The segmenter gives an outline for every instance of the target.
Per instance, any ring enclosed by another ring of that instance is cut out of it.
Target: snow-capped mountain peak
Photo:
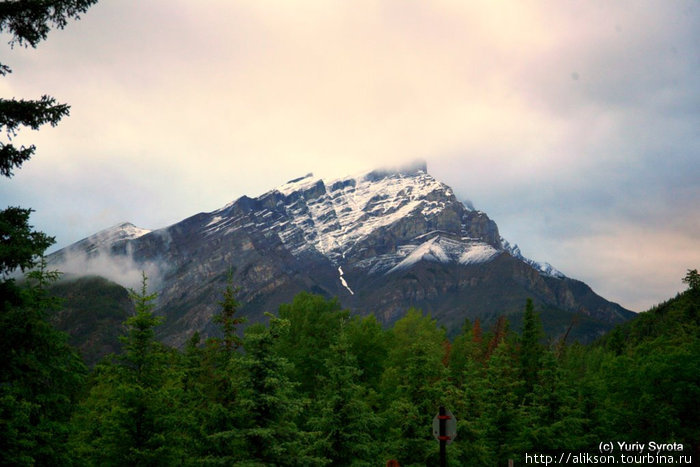
[[[158,309],[168,316],[162,332],[174,344],[183,344],[194,329],[206,331],[230,270],[241,289],[240,298],[251,321],[263,319],[263,312],[273,310],[302,290],[338,297],[346,307],[361,313],[373,311],[383,323],[393,322],[410,306],[422,307],[451,326],[461,325],[466,315],[488,317],[497,312],[520,312],[527,296],[575,314],[582,312],[610,324],[624,318],[626,311],[597,297],[547,264],[525,259],[518,247],[502,239],[495,223],[484,213],[458,200],[450,187],[431,177],[423,163],[398,169],[374,171],[338,179],[322,179],[309,174],[290,181],[255,198],[244,196],[214,212],[196,214],[168,227],[150,232],[126,222],[106,229],[49,256],[55,267],[64,271],[105,275],[127,286],[134,286],[144,269],[159,295]]]
[[[341,264],[343,259],[359,248],[365,239],[404,224],[406,219],[416,219],[421,226],[415,226],[415,235],[410,231],[398,232],[403,240],[435,230],[448,230],[459,236],[470,236],[466,226],[469,210],[456,199],[451,189],[428,174],[424,163],[393,170],[376,170],[356,176],[332,180],[319,179],[310,174],[292,180],[264,194],[257,200],[264,206],[257,217],[265,220],[266,230],[274,232],[297,255],[313,250],[327,257],[334,263]],[[390,254],[397,251],[386,251]]]
[[[532,266],[542,273],[554,277],[565,277],[551,265],[524,258],[517,245],[512,245],[500,237],[496,224],[484,213],[458,200],[450,187],[436,180],[428,173],[426,164],[420,161],[404,167],[376,170],[338,179],[321,179],[310,173],[291,180],[255,198],[243,197],[214,212],[203,214],[197,220],[203,235],[209,238],[232,234],[240,230],[278,239],[293,256],[322,255],[337,268],[366,270],[369,274],[388,274],[409,268],[421,261],[467,265],[491,261],[504,251]],[[71,247],[85,251],[88,255],[97,255],[101,251],[126,251],[127,243],[151,232],[125,222],[96,233]],[[341,275],[341,282],[347,280]]]
[[[84,242],[91,245],[95,249],[110,247],[117,243],[138,238],[151,232],[151,230],[140,228],[129,222],[122,222],[106,229],[104,229],[78,242],[79,245]]]

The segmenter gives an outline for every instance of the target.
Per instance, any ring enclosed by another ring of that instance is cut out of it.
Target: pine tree
[[[499,465],[503,463],[509,458],[514,458],[518,450],[517,437],[522,427],[518,407],[518,396],[522,382],[519,378],[519,374],[514,353],[508,342],[502,341],[493,351],[488,363],[486,374],[486,390],[484,396],[484,406],[479,422],[484,434],[484,440],[492,456],[487,465]]]
[[[481,361],[475,358],[468,357],[460,367],[461,371],[459,377],[454,379],[457,385],[448,386],[447,391],[449,395],[448,405],[457,419],[457,441],[450,446],[450,459],[460,460],[463,465],[489,465],[493,454],[489,450],[488,444],[484,442],[490,427],[484,423],[484,413],[488,403],[488,387],[486,377],[486,369]]]
[[[67,335],[56,330],[48,321],[48,313],[54,313],[59,306],[58,302],[47,293],[46,286],[57,277],[57,272],[46,271],[46,263],[42,260],[38,268],[27,275],[26,287],[20,288],[13,284],[3,284],[13,293],[1,296],[0,331],[0,431],[0,465],[43,465],[68,463],[70,456],[66,445],[73,405],[82,387],[86,370],[76,351],[67,344]]]
[[[159,345],[155,339],[155,327],[162,323],[163,319],[152,314],[155,307],[154,301],[157,297],[156,293],[148,294],[147,279],[146,273],[142,272],[141,291],[130,290],[130,297],[134,303],[135,309],[135,314],[126,320],[127,334],[120,339],[123,343],[124,353],[122,360],[124,366],[134,371],[134,379],[140,383],[148,384],[159,378],[158,366],[159,361],[162,357],[158,351]]]
[[[317,390],[319,394],[312,406],[312,417],[309,425],[319,434],[316,451],[333,466],[366,466],[375,465],[377,460],[377,438],[381,421],[366,401],[366,389],[358,383],[362,371],[358,368],[356,359],[351,350],[349,341],[343,325],[336,343],[331,346],[331,354],[325,363],[329,376],[321,378]]]
[[[195,449],[190,458],[201,461],[204,465],[232,465],[247,458],[248,444],[243,430],[248,416],[242,394],[247,383],[248,376],[243,368],[242,355],[238,353],[227,354],[220,345],[207,345],[202,352],[202,379],[200,385],[202,398],[189,406],[190,413],[198,423],[198,431],[194,432]]]
[[[481,361],[481,349],[480,347],[481,339],[480,335],[477,341],[474,333],[481,333],[477,318],[473,327],[467,318],[461,332],[453,341],[451,349],[451,356],[449,364],[449,371],[451,379],[457,386],[461,386],[464,382],[466,368],[474,364]]]
[[[245,355],[242,357],[240,387],[240,406],[243,410],[242,419],[244,424],[240,431],[242,438],[245,442],[245,451],[241,452],[241,461],[246,461],[250,465],[321,465],[323,460],[309,456],[304,442],[309,439],[297,426],[294,420],[302,409],[301,401],[296,391],[296,384],[289,379],[289,361],[274,352],[275,341],[289,332],[289,321],[271,317],[269,327],[254,325],[247,329],[244,338]]]
[[[0,3],[0,32],[9,32],[12,36],[10,43],[35,47],[41,40],[46,38],[51,26],[62,28],[67,25],[67,20],[71,18],[79,19],[79,13],[83,13],[98,0],[54,0],[52,1],[12,1]],[[35,145],[16,147],[10,142],[22,126],[36,130],[47,123],[55,127],[63,117],[69,115],[69,106],[57,103],[54,98],[44,95],[38,100],[21,100],[0,98],[0,132],[4,132],[9,142],[0,141],[0,175],[11,178],[14,169],[20,168],[36,151]],[[19,267],[23,269],[31,268],[36,257],[40,256],[53,242],[53,238],[32,230],[28,223],[28,218],[32,210],[15,207],[10,207],[0,212],[0,273],[4,281],[7,272]],[[5,76],[12,71],[10,66],[0,63],[0,76]],[[3,283],[4,289],[9,284]]]
[[[382,378],[382,392],[387,440],[385,450],[388,458],[396,458],[403,464],[417,462],[425,462],[434,449],[435,443],[429,431],[432,419],[439,407],[445,403],[446,397],[443,384],[448,372],[443,364],[445,332],[443,328],[438,328],[435,321],[428,316],[424,317],[419,310],[410,309],[405,316],[395,323],[389,338],[389,352],[386,369]]]
[[[508,324],[507,320],[505,316],[499,316],[494,326],[493,334],[489,342],[487,347],[485,356],[485,360],[489,360],[491,356],[497,347],[503,342],[506,337],[508,330]]]
[[[482,332],[480,319],[477,317],[475,320],[472,333],[474,343],[481,344],[482,340]]]
[[[200,346],[200,333],[196,331],[187,342],[180,361],[180,387],[178,393],[178,404],[181,408],[181,416],[179,422],[182,431],[183,449],[187,459],[186,465],[190,464],[195,465],[199,464],[206,455],[208,448],[206,441],[206,422],[211,420],[209,411],[210,401],[207,397],[207,387],[210,381],[204,363],[204,350]]]
[[[245,323],[245,319],[235,316],[241,304],[236,299],[236,295],[240,290],[233,287],[233,276],[231,271],[228,276],[227,285],[224,294],[224,299],[219,304],[221,307],[221,312],[214,316],[214,322],[221,325],[223,333],[223,342],[226,353],[230,354],[230,352],[234,351],[242,345],[242,340],[236,334],[238,326]]]
[[[43,263],[37,273],[38,284],[21,290],[9,275],[18,268],[24,271],[32,268],[54,239],[28,225],[31,209],[8,207],[0,212],[0,354],[3,358],[0,367],[0,465],[68,464],[67,443],[67,421],[70,416],[73,399],[81,387],[85,370],[75,351],[67,345],[66,336],[56,331],[47,321],[47,311],[53,311],[55,304],[48,297],[44,287],[47,276]],[[44,2],[14,1],[0,3],[0,32],[9,32],[12,36],[11,43],[34,46],[47,35],[50,25],[63,28],[68,20],[86,9],[97,0],[57,0]],[[54,125],[68,113],[68,107],[44,95],[40,100],[32,101],[0,98],[0,130],[9,141],[0,141],[0,175],[8,177],[34,154],[35,146],[17,148],[10,142],[22,125],[35,129],[46,123]],[[10,67],[0,62],[0,77],[12,72]]]
[[[337,299],[328,300],[318,295],[303,292],[295,296],[291,304],[284,304],[279,307],[279,317],[289,323],[289,332],[285,333],[275,340],[275,350],[279,355],[283,355],[290,363],[291,378],[299,384],[299,391],[308,396],[313,397],[317,379],[320,375],[327,376],[324,366],[324,361],[330,356],[330,347],[338,334],[341,324],[348,318],[349,312],[342,309]]]
[[[385,367],[388,351],[387,333],[373,314],[362,318],[356,316],[349,320],[343,329],[348,339],[352,354],[356,357],[357,363],[362,372],[358,377],[358,381],[368,388],[378,392],[381,376]]]
[[[238,290],[232,285],[232,274],[229,274],[223,301],[219,302],[222,311],[213,318],[215,322],[221,326],[223,338],[212,338],[207,341],[204,349],[198,349],[194,346],[188,346],[187,355],[197,352],[199,365],[199,379],[196,383],[202,396],[198,406],[192,408],[192,414],[201,423],[198,440],[197,455],[203,462],[215,465],[232,465],[245,451],[245,440],[240,430],[244,412],[240,404],[240,393],[243,381],[242,355],[236,351],[244,342],[236,334],[238,324],[243,324],[244,320],[235,316],[239,306],[235,296]]]
[[[123,354],[100,365],[95,370],[94,381],[89,394],[82,404],[81,412],[76,419],[77,443],[82,445],[83,462],[98,465],[140,465],[144,466],[173,465],[183,456],[180,404],[181,396],[180,376],[174,371],[176,367],[166,348],[155,340],[155,328],[162,319],[153,315],[155,293],[149,294],[147,290],[147,278],[144,272],[140,291],[130,291],[135,305],[135,314],[125,321],[126,335],[122,337],[124,348]]]
[[[14,36],[9,44],[29,45],[35,48],[40,41],[46,39],[52,26],[61,30],[66,26],[69,19],[79,19],[79,15],[86,12],[98,0],[50,0],[48,1],[8,1],[0,4],[0,32],[8,30]]]
[[[526,395],[526,399],[520,406],[520,416],[523,420],[523,427],[518,435],[520,452],[525,452],[544,447],[549,451],[554,452],[565,450],[571,450],[583,449],[595,442],[595,437],[587,431],[588,420],[584,417],[583,410],[577,396],[576,386],[571,383],[572,379],[565,376],[565,370],[561,367],[552,351],[546,349],[540,357],[540,366],[537,380],[530,393]]]
[[[35,48],[41,40],[46,39],[51,26],[62,29],[70,18],[79,19],[79,14],[83,13],[98,0],[55,0],[51,1],[9,1],[0,3],[0,32],[8,31],[13,35],[9,45],[18,44]],[[47,123],[55,127],[61,119],[69,114],[69,105],[57,104],[54,98],[44,95],[41,99],[32,101],[0,98],[0,131],[4,131],[10,140],[16,135],[19,127],[26,126],[35,130]],[[14,168],[18,168],[32,156],[36,149],[34,145],[17,147],[10,143],[0,142],[0,175],[12,177]],[[0,77],[12,72],[10,67],[0,63]]]
[[[520,347],[520,365],[521,377],[525,384],[523,388],[526,393],[532,391],[538,379],[538,375],[541,365],[544,349],[540,341],[544,336],[544,334],[539,316],[535,315],[533,303],[531,299],[527,299],[523,322],[523,329]]]
[[[696,269],[691,270],[689,269],[686,275],[682,280],[683,283],[687,284],[689,289],[695,293],[700,293],[700,275]]]

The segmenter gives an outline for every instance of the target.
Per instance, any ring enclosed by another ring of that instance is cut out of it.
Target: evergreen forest
[[[383,465],[392,458],[404,466],[438,465],[438,442],[432,437],[432,420],[441,405],[449,408],[457,420],[457,436],[447,449],[449,466],[506,466],[509,458],[523,466],[525,453],[597,452],[600,441],[681,443],[685,455],[698,456],[700,433],[700,293],[697,270],[687,272],[688,290],[619,327],[590,346],[547,340],[531,301],[523,304],[523,332],[515,333],[503,318],[490,330],[482,330],[479,321],[465,322],[462,332],[451,341],[432,318],[413,308],[387,330],[373,317],[351,316],[336,300],[302,292],[262,324],[251,324],[241,334],[233,283],[224,290],[216,317],[220,336],[202,341],[195,332],[184,349],[170,348],[155,340],[155,331],[163,318],[153,315],[154,294],[149,293],[145,274],[140,290],[130,292],[137,312],[126,320],[121,352],[107,356],[89,370],[68,342],[66,335],[52,328],[47,319],[61,305],[45,290],[52,277],[40,264],[17,289],[19,305],[4,303],[2,322],[1,465],[119,465],[342,466]]]

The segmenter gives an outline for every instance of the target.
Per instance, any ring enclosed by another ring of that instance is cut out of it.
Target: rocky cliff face
[[[240,288],[241,312],[253,322],[303,290],[340,298],[342,304],[359,313],[374,313],[387,324],[399,318],[410,306],[419,306],[452,329],[458,329],[464,319],[520,312],[529,296],[544,310],[559,310],[564,324],[549,332],[563,332],[574,313],[585,317],[599,333],[611,325],[630,317],[632,313],[595,295],[586,285],[567,278],[550,266],[523,258],[517,248],[501,239],[496,224],[484,213],[466,206],[454,197],[452,190],[429,175],[424,164],[401,170],[375,172],[328,182],[309,175],[291,181],[256,198],[243,197],[214,212],[197,214],[176,224],[150,232],[125,223],[94,235],[50,256],[50,262],[60,268],[79,256],[84,269],[108,260],[148,271],[159,294],[158,309],[167,319],[160,332],[166,342],[180,346],[195,329],[207,334],[216,332],[211,322],[230,270]]]

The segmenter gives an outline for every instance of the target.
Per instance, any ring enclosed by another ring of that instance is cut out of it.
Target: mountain
[[[523,258],[518,247],[501,238],[496,223],[484,213],[460,202],[451,189],[428,174],[425,164],[416,164],[401,169],[377,171],[329,182],[310,175],[295,179],[256,198],[244,196],[214,212],[200,213],[168,227],[149,232],[127,222],[95,234],[51,255],[48,262],[57,268],[75,273],[105,274],[120,283],[133,282],[139,270],[146,270],[159,296],[157,310],[167,318],[160,328],[161,338],[169,344],[180,345],[197,329],[208,335],[217,331],[212,324],[229,271],[233,272],[234,281],[240,288],[241,313],[254,323],[302,290],[338,298],[344,306],[360,314],[374,313],[383,323],[391,324],[413,306],[423,309],[455,333],[466,319],[480,318],[486,326],[500,314],[513,315],[515,325],[529,296],[541,310],[546,332],[555,337],[564,333],[573,319],[579,322],[572,335],[588,341],[635,314],[596,295],[586,284],[565,276],[550,265]]]
[[[104,278],[92,276],[85,276],[58,281],[50,286],[49,293],[62,299],[63,305],[50,319],[56,328],[69,334],[69,343],[79,350],[85,362],[92,367],[102,356],[111,353],[119,353],[122,347],[118,337],[125,333],[124,321],[135,312],[127,291],[121,286]]]

